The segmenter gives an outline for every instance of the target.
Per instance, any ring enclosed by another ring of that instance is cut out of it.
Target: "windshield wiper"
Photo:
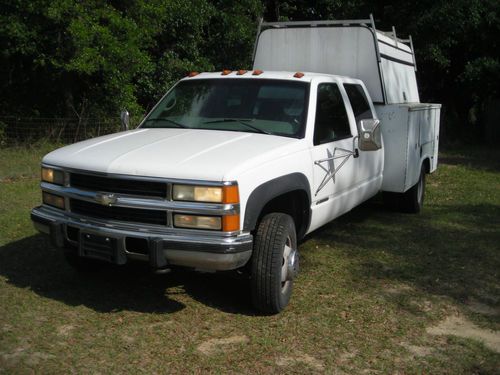
[[[166,121],[180,128],[189,128],[189,127],[183,124],[177,122],[173,120],[166,118],[156,118],[152,119],[148,119],[144,121],[144,124],[148,123],[146,122]]]
[[[237,122],[259,133],[271,135],[272,133],[268,132],[264,130],[247,123],[249,122],[246,121],[254,121],[254,119],[248,119],[228,118],[222,118],[222,119],[206,121],[202,123],[204,124],[208,124],[222,122]]]

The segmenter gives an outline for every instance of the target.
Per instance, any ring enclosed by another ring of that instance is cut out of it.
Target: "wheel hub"
[[[281,282],[285,283],[288,281],[292,281],[297,275],[299,271],[299,255],[297,249],[294,249],[288,245],[291,245],[291,241],[287,241],[284,249],[283,256],[283,260],[281,272]]]

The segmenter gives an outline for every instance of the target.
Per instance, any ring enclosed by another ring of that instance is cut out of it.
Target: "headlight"
[[[180,214],[174,214],[174,226],[178,228],[203,229],[208,230],[221,230],[225,232],[232,232],[240,230],[240,217],[238,214],[234,215],[218,216],[204,216]]]
[[[190,185],[173,185],[173,199],[180,201],[205,202],[214,203],[238,203],[239,201],[238,187],[235,185],[219,187],[200,186]]]
[[[57,208],[64,209],[65,207],[64,198],[60,196],[53,194],[45,192],[43,192],[43,203]]]
[[[62,171],[49,168],[42,167],[41,172],[41,177],[42,181],[51,183],[59,185],[64,185],[64,174]]]
[[[204,229],[213,230],[222,230],[222,222],[221,217],[207,216],[199,216],[191,215],[176,214],[174,217],[174,226],[184,228]]]

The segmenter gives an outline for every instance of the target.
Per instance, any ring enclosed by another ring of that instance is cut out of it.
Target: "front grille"
[[[100,191],[135,195],[161,197],[165,199],[167,192],[167,184],[162,182],[149,181],[115,178],[97,176],[75,173],[70,173],[70,185],[74,187],[95,191]]]
[[[95,218],[106,219],[121,221],[141,223],[163,225],[167,225],[167,215],[166,211],[141,209],[123,207],[109,206],[105,206],[90,202],[74,199],[70,199],[70,206],[72,212]]]

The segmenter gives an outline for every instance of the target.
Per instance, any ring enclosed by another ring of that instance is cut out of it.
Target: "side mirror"
[[[373,151],[378,150],[382,148],[381,134],[380,121],[375,119],[366,119],[359,122],[359,149],[365,151]]]
[[[124,130],[129,130],[130,118],[129,112],[125,109],[121,111],[120,117],[123,129]]]

